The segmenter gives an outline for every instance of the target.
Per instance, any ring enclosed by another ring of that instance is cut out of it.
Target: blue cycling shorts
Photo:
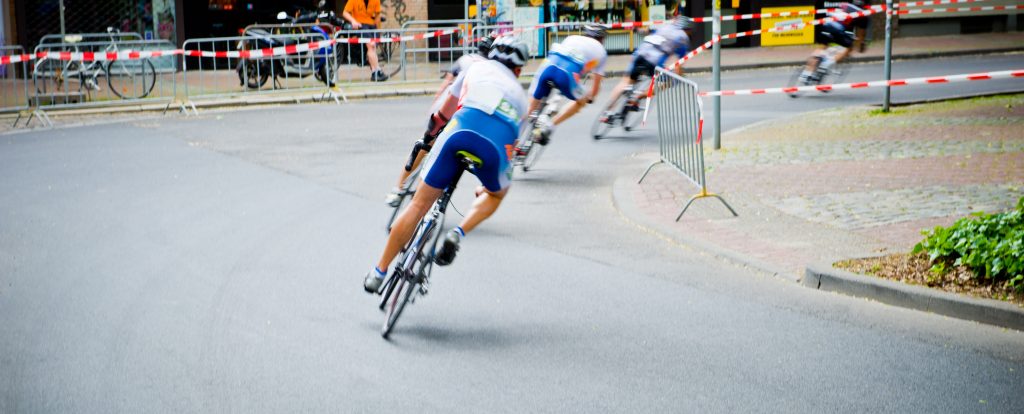
[[[430,159],[425,166],[427,172],[423,181],[434,188],[443,189],[450,185],[461,165],[457,159],[457,152],[465,151],[474,155],[482,160],[482,165],[476,172],[477,177],[488,191],[497,192],[506,188],[510,185],[512,173],[510,154],[518,133],[511,124],[498,117],[473,108],[462,108],[457,112],[434,144]]]
[[[582,65],[570,59],[557,55],[551,54],[548,58],[531,85],[532,97],[539,100],[547,97],[551,91],[551,87],[548,82],[553,83],[562,95],[569,99],[574,101],[579,99],[584,96],[584,92],[578,83],[574,74],[582,71]]]

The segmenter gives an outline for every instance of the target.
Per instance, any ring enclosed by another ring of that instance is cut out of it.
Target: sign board
[[[800,29],[778,32],[766,32],[761,35],[761,46],[767,46],[795,45],[810,44],[814,44],[814,26],[808,25]],[[814,19],[814,13],[815,7],[813,5],[801,6],[767,7],[761,9],[762,14],[774,13],[786,11],[807,11],[811,13],[805,15],[781,17],[769,17],[761,19],[761,26],[762,30],[767,30],[775,27],[786,26],[803,22],[808,23]]]

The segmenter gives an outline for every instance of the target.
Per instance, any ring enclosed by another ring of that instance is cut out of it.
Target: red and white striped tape
[[[894,80],[885,80],[826,85],[818,85],[795,87],[783,87],[777,88],[700,92],[698,96],[731,96],[777,94],[786,94],[798,92],[842,90],[889,86],[893,87],[902,86],[951,83],[962,82],[1014,78],[1024,78],[1024,69],[982,73],[951,75],[935,77],[924,77]]]
[[[33,54],[6,55],[0,56],[0,66],[43,58],[64,60],[101,61],[138,59],[163,56],[182,55],[193,57],[238,58],[252,58],[278,56],[303,52],[340,43],[357,44],[407,42],[457,33],[460,29],[450,29],[412,35],[381,38],[365,38],[357,37],[333,39],[312,42],[305,44],[245,51],[223,51],[219,52],[177,49],[173,50],[106,52],[41,52]],[[680,64],[709,48],[718,41],[770,32],[800,29],[807,25],[815,25],[830,21],[825,19],[782,27],[729,34],[708,42],[692,51],[675,64]],[[939,13],[944,12],[1022,10],[1024,5],[992,6],[934,9],[897,10],[896,14]],[[778,17],[810,15],[811,11],[798,11],[794,10],[771,13],[760,13],[723,16],[722,21]],[[977,2],[985,0],[927,0],[922,1],[898,3],[898,7],[918,7],[922,6]],[[615,23],[604,25],[612,29],[627,29],[664,24],[664,19],[655,21]],[[500,35],[509,35],[558,26],[564,24],[559,21],[526,27],[517,28]],[[852,14],[853,17],[861,17],[886,10],[884,5],[870,6],[866,11]],[[709,17],[698,17],[693,19],[696,22],[708,22],[714,20]],[[817,9],[815,14],[828,12],[835,9]],[[471,42],[479,41],[483,37],[469,40]]]
[[[165,56],[182,55],[193,57],[228,58],[255,58],[279,56],[301,53],[341,43],[354,44],[405,42],[443,36],[459,32],[459,29],[448,29],[411,35],[382,38],[360,38],[356,37],[320,40],[306,43],[279,47],[249,50],[225,51],[209,51],[177,49],[142,51],[98,52],[71,52],[45,51],[32,54],[25,54],[0,56],[0,65],[4,65],[45,58],[55,60],[92,61],[134,60]]]
[[[933,8],[904,10],[898,10],[894,11],[894,14],[901,15],[931,13],[960,12],[972,12],[993,11],[1024,10],[1024,5],[1001,5],[999,6],[981,6],[965,7],[943,8],[937,9]]]

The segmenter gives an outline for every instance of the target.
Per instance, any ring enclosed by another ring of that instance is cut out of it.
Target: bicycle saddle
[[[466,165],[467,168],[478,168],[483,165],[483,161],[478,157],[468,152],[463,150],[464,151],[456,151],[457,159]]]
[[[70,35],[66,35],[64,38],[65,42],[70,43],[75,43],[80,42],[83,40],[83,36],[79,34],[74,34]]]

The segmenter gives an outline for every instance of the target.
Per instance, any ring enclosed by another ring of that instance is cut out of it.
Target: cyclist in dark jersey
[[[807,63],[800,79],[805,82],[812,77],[820,64],[823,69],[829,69],[836,64],[844,60],[856,49],[863,53],[864,47],[864,41],[869,21],[868,15],[854,18],[853,14],[863,11],[870,6],[870,0],[855,0],[844,3],[829,13],[829,17],[836,19],[819,26],[819,46]],[[834,60],[827,57],[825,51],[832,42],[844,48],[842,52],[835,56]]]

